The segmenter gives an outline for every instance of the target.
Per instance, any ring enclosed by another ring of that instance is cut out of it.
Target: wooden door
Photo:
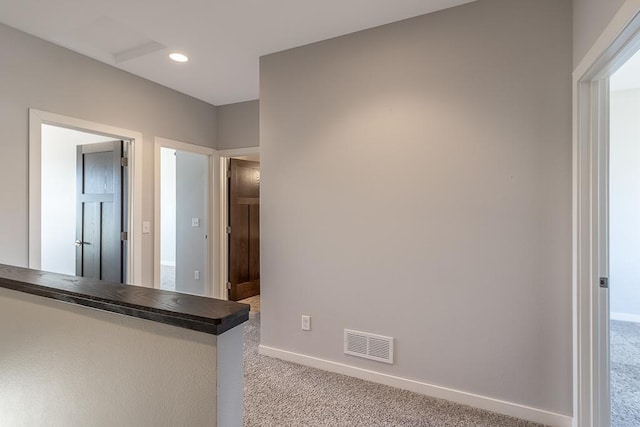
[[[123,223],[123,161],[123,141],[78,146],[77,153],[77,213],[76,252],[76,275],[118,283],[124,283],[123,243],[121,234]]]
[[[260,293],[259,217],[259,211],[260,201],[259,197],[260,175],[259,163],[234,159],[230,159],[229,186],[229,278],[229,300],[237,301]]]

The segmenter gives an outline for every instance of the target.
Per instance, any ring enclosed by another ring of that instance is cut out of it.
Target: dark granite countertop
[[[163,290],[130,285],[114,284],[98,280],[47,272],[0,264],[0,287],[65,302],[175,326],[211,334],[218,335],[248,320],[249,312],[249,305]]]

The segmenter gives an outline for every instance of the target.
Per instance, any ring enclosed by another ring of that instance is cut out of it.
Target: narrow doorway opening
[[[221,153],[221,165],[224,171],[222,183],[222,225],[226,236],[223,240],[222,258],[223,272],[222,281],[226,284],[223,294],[227,299],[249,304],[253,313],[259,313],[261,309],[260,252],[260,156],[259,147],[245,149],[229,150]]]
[[[128,222],[129,214],[128,191],[128,168],[125,160],[132,141],[106,135],[47,124],[41,124],[41,207],[40,268],[46,271],[99,279],[115,283],[127,283]]]
[[[161,209],[160,213],[161,229],[160,237],[161,265],[161,288],[166,290],[208,296],[209,258],[208,242],[209,226],[209,163],[206,155],[165,147],[161,147],[161,192],[160,197]]]
[[[639,425],[635,405],[638,400],[637,394],[631,398],[622,395],[625,384],[624,374],[635,370],[629,357],[636,346],[634,339],[622,336],[620,326],[633,326],[633,309],[625,303],[633,301],[632,295],[622,296],[630,259],[638,253],[634,246],[629,212],[635,211],[634,223],[640,211],[634,209],[632,199],[638,170],[631,171],[630,165],[636,162],[635,147],[639,142],[632,132],[621,130],[620,124],[626,120],[620,113],[630,97],[630,87],[623,88],[619,83],[628,62],[640,49],[640,11],[637,4],[629,1],[620,8],[600,37],[574,70],[573,159],[573,245],[574,403],[574,424],[587,427]],[[639,75],[638,71],[632,71],[632,77]]]
[[[216,241],[216,237],[212,232],[216,218],[212,215],[214,211],[213,172],[217,154],[215,150],[208,148],[162,138],[156,138],[155,148],[156,180],[156,197],[155,288],[210,297],[217,297],[216,288],[217,277],[214,273],[216,269],[214,259],[218,252],[213,249],[212,242]]]
[[[640,51],[635,54],[610,77],[609,120],[609,310],[609,349],[611,426],[616,427],[640,425],[640,143]]]
[[[161,159],[160,168],[161,183],[160,196],[161,233],[160,236],[161,243],[160,268],[160,285],[161,289],[176,291],[176,213],[177,209],[176,202],[176,150],[171,148],[161,147],[160,152]]]
[[[260,223],[259,219],[260,211],[260,165],[256,158],[249,159],[245,158],[229,158],[228,189],[228,236],[229,258],[228,270],[229,274],[229,299],[235,301],[245,301],[259,308],[260,282]]]

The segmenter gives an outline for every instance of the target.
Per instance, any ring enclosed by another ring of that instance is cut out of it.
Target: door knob
[[[87,244],[89,244],[88,242],[84,242],[79,240],[76,240],[74,243],[74,245],[78,247],[79,246]]]

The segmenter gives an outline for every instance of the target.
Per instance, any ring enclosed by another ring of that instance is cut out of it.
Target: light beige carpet
[[[611,407],[612,427],[621,427],[640,426],[640,323],[611,320],[610,325],[611,389]]]
[[[245,328],[245,348],[244,427],[364,427],[390,426],[397,427],[460,427],[465,426],[488,427],[506,426],[532,427],[536,424],[401,390],[258,355],[257,349],[260,338],[260,314],[252,314]]]
[[[256,296],[251,297],[238,301],[240,303],[249,304],[251,307],[251,312],[259,313],[260,311],[260,295],[256,295]]]

